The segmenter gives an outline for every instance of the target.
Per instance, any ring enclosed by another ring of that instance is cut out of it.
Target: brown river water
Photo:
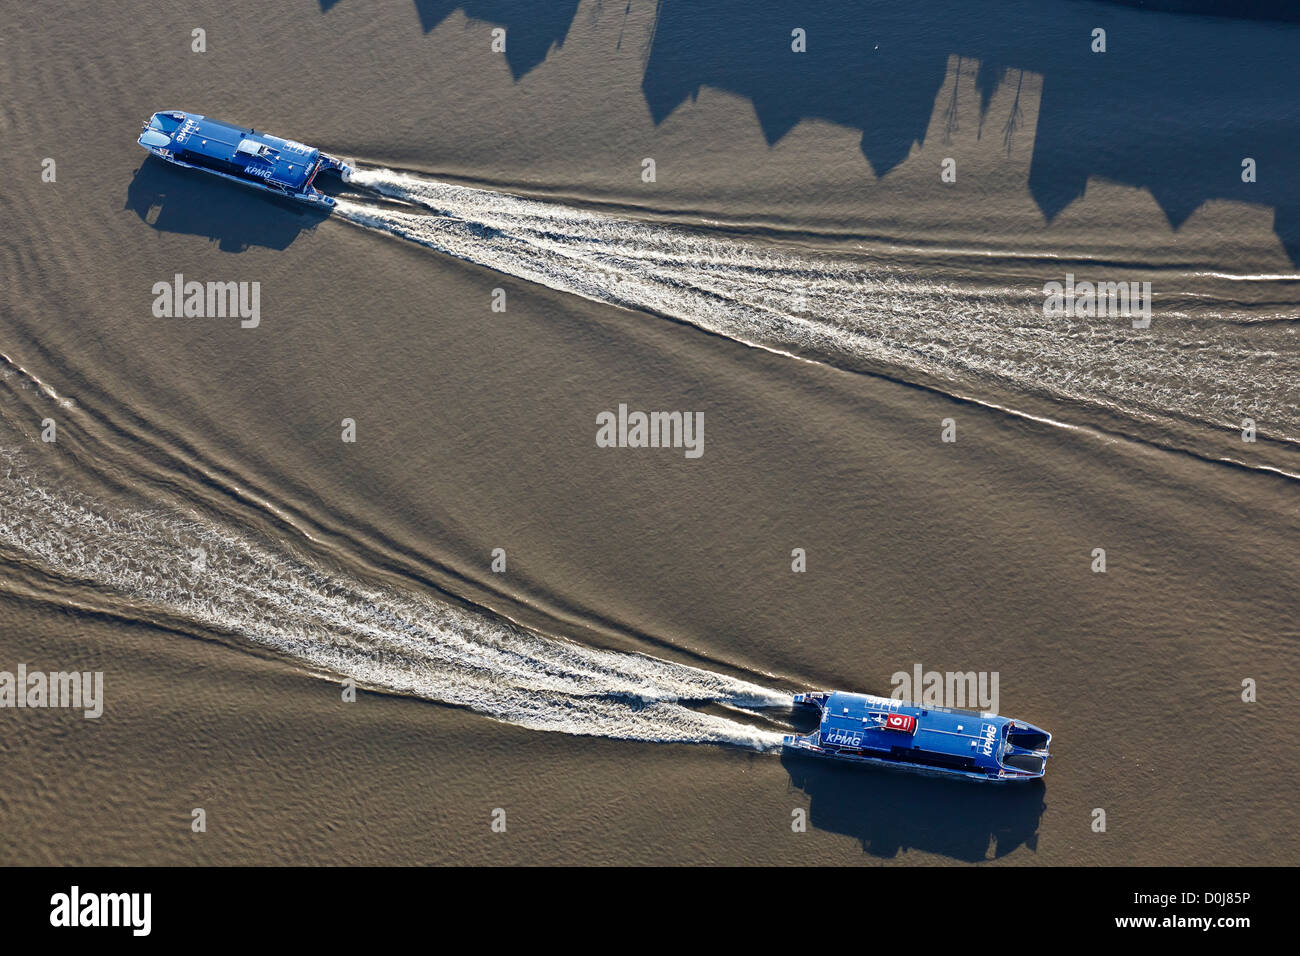
[[[1300,186],[1289,179],[1300,128],[1293,81],[1300,27],[1154,14],[1088,3],[879,5],[861,19],[769,2],[289,2],[16,6],[0,39],[0,533],[0,669],[103,672],[103,712],[0,708],[0,860],[11,863],[157,863],[1290,864],[1300,848],[1296,750],[1300,496]],[[996,673],[1000,710],[1055,734],[1045,782],[1002,789],[836,765],[780,754],[791,691],[830,688],[889,694],[894,672]],[[253,126],[353,159],[361,172],[330,217],[148,158],[134,139],[150,112],[173,107]],[[597,416],[620,406],[703,415],[703,449],[598,447]],[[1152,284],[1149,327],[1122,316],[1045,315],[1043,288],[1067,278]],[[184,280],[259,283],[258,317],[156,317],[154,285]],[[1110,26],[1110,52],[1087,49],[1094,20]],[[1258,181],[1241,182],[1242,157],[1258,161]]]

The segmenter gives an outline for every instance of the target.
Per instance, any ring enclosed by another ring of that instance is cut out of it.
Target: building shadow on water
[[[148,156],[128,185],[125,206],[158,231],[203,236],[216,241],[222,251],[240,252],[254,246],[283,250],[293,243],[303,231],[312,229],[328,216],[328,212],[289,199],[273,196],[193,170],[183,169]]]
[[[1114,5],[1043,0],[1003,0],[995,5],[958,0],[856,0],[818,5],[772,0],[717,0],[709,3],[661,2],[641,87],[656,124],[708,86],[749,99],[770,145],[804,119],[826,120],[862,131],[861,149],[877,178],[886,175],[924,143],[940,94],[950,96],[949,59],[975,75],[980,138],[1003,135],[1003,123],[987,129],[982,121],[999,86],[1019,89],[1026,71],[1043,77],[1036,123],[1019,131],[1033,140],[1028,189],[1049,222],[1084,192],[1088,180],[1095,177],[1149,189],[1175,229],[1208,199],[1227,199],[1268,205],[1275,209],[1275,230],[1293,262],[1300,263],[1300,181],[1289,175],[1300,130],[1295,65],[1300,59],[1300,28],[1294,24],[1175,15]],[[1257,182],[1242,182],[1242,159],[1256,159]],[[806,53],[792,51],[792,29],[806,31]],[[1093,52],[1093,31],[1106,30],[1106,52]]]
[[[914,849],[968,862],[1001,858],[1022,846],[1036,851],[1039,822],[1045,807],[1045,785],[1041,782],[1003,786],[927,777],[903,772],[838,763],[787,751],[781,758],[794,786],[809,795],[809,824],[817,829],[848,835],[859,841],[865,853],[891,859],[901,852]]]
[[[505,58],[516,81],[545,60],[552,47],[562,45],[577,13],[581,0],[413,0],[422,31],[428,34],[459,9],[468,19],[503,27],[507,30]],[[342,0],[318,0],[322,13],[327,13]]]
[[[544,61],[553,46],[562,45],[577,12],[581,0],[413,0],[424,33],[430,32],[455,11],[460,9],[467,18],[505,27],[507,31],[505,58],[516,81]]]
[[[861,131],[861,151],[878,179],[898,166],[925,141],[937,108],[968,115],[949,76],[951,62],[974,77],[979,137],[1011,144],[1029,138],[1033,149],[1026,187],[1049,223],[1082,194],[1091,178],[1148,189],[1175,230],[1205,201],[1227,199],[1272,207],[1275,231],[1292,262],[1300,265],[1300,181],[1290,175],[1300,124],[1294,65],[1300,58],[1299,9],[1278,0],[1255,0],[1234,6],[1205,0],[1159,0],[1160,10],[1143,9],[1144,0],[1120,0],[1104,4],[1079,0],[848,0],[820,5],[784,0],[627,0],[592,10],[626,18],[634,7],[652,19],[641,67],[643,95],[656,125],[709,86],[750,100],[767,143],[774,144],[805,119],[825,120]],[[582,0],[413,0],[420,28],[429,33],[455,13],[507,29],[506,59],[517,82],[568,38]],[[994,94],[1005,86],[1011,95],[1010,121],[984,125]],[[1257,180],[1242,182],[1242,160],[1256,160]],[[1170,11],[1203,12],[1209,8],[1242,16],[1181,16]],[[792,51],[792,30],[806,33],[806,52]],[[1106,30],[1106,52],[1093,52],[1096,28]],[[317,0],[324,15],[342,0]],[[1018,92],[1032,86],[1037,103]],[[1026,85],[1026,73],[1042,79]]]

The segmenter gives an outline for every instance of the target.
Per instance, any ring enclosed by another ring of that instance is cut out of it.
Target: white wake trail
[[[762,750],[780,747],[781,735],[687,707],[683,702],[716,703],[738,708],[788,705],[789,695],[710,671],[636,654],[599,650],[544,636],[487,613],[473,612],[415,593],[370,587],[197,517],[118,507],[46,487],[27,470],[19,452],[0,448],[0,547],[14,552],[23,563],[196,625],[250,641],[319,672],[353,679],[364,686],[467,707],[496,719],[533,729],[649,741],[729,744]]]
[[[690,231],[379,169],[361,168],[353,182],[412,206],[411,211],[341,199],[336,212],[347,221],[516,277],[600,302],[663,315],[745,343],[789,354],[817,357],[847,356],[960,384],[982,382],[1152,418],[1188,417],[1205,424],[1235,427],[1244,408],[1289,440],[1300,440],[1300,393],[1290,385],[1300,374],[1295,351],[1272,339],[1286,330],[1245,329],[1240,323],[1198,320],[1167,312],[1147,335],[1130,329],[1125,320],[1044,316],[1040,289],[979,294],[926,281],[864,258],[844,259],[775,251],[701,230]]]

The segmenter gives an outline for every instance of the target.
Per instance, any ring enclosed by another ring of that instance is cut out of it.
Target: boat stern
[[[332,209],[338,202],[335,198],[324,193],[308,183],[302,192],[291,194],[293,199],[324,208]]]
[[[356,169],[344,160],[321,152],[318,156],[316,163],[305,184],[302,193],[297,197],[304,201],[329,208],[335,207],[337,199],[323,192],[314,185],[317,176],[323,172],[330,172],[338,175],[343,182],[351,182]]]
[[[824,692],[811,692],[807,693],[797,693],[792,696],[792,703],[796,706],[815,706],[820,710],[824,708],[829,695]]]
[[[818,745],[820,730],[815,730],[810,733],[802,735],[796,734],[787,734],[782,736],[783,747],[787,749],[806,750],[820,753],[821,749]],[[792,694],[792,706],[797,707],[809,706],[817,708],[819,714],[823,712],[829,694],[822,692],[809,692]]]
[[[346,183],[352,182],[356,172],[355,167],[343,159],[321,153],[320,171],[334,172]]]

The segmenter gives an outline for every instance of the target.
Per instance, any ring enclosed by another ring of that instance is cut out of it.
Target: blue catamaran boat
[[[794,704],[819,707],[822,716],[817,731],[804,735],[784,735],[783,742],[787,749],[859,763],[884,766],[943,776],[953,776],[988,782],[1010,782],[1042,778],[1052,735],[1028,723],[999,716],[937,707],[924,707],[896,699],[841,692],[794,694]]]
[[[307,145],[218,121],[201,115],[178,110],[155,112],[143,126],[137,142],[155,156],[180,166],[201,170],[268,192],[329,208],[335,206],[335,200],[314,187],[313,182],[320,172],[336,172],[345,182],[350,181],[355,171],[346,162]]]

